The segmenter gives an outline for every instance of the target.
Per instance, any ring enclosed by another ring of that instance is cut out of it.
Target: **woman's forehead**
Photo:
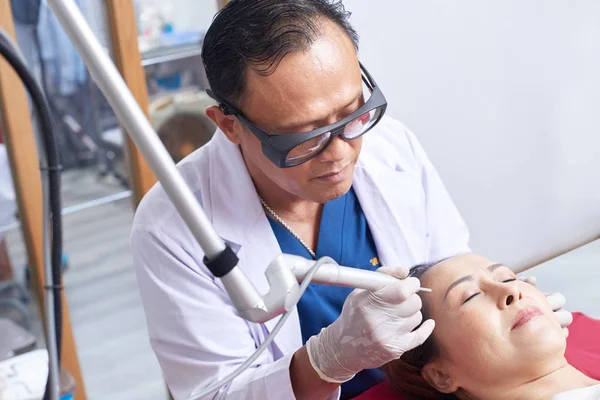
[[[495,263],[484,257],[474,254],[465,254],[449,258],[441,262],[430,268],[423,276],[421,280],[425,286],[426,283],[440,285],[449,285],[455,280],[483,269],[487,268]]]

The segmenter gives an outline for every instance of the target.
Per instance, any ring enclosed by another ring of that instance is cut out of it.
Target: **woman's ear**
[[[435,361],[427,364],[422,368],[421,373],[422,377],[433,387],[437,390],[442,393],[450,394],[456,392],[459,388],[459,387],[448,373],[440,361]]]
[[[241,139],[244,132],[243,128],[238,119],[233,115],[226,115],[220,107],[216,106],[210,106],[205,110],[206,115],[217,125],[230,141],[237,145],[241,144]]]

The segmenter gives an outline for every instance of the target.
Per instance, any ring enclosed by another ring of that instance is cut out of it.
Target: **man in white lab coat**
[[[383,271],[402,277],[408,273],[403,267],[471,251],[468,246],[468,230],[418,141],[403,125],[385,115],[386,102],[382,90],[357,58],[358,39],[341,4],[326,0],[233,0],[217,15],[204,39],[203,57],[212,95],[220,104],[207,110],[207,114],[219,127],[212,141],[180,163],[180,170],[218,233],[239,256],[239,265],[262,294],[269,289],[263,271],[280,252],[311,258],[330,256],[343,265],[373,270],[385,265]],[[434,321],[422,321],[418,279],[407,278],[375,292],[311,285],[273,343],[251,367],[214,395],[221,399],[301,399],[352,398],[383,379],[377,368],[422,343],[433,332]],[[153,348],[174,398],[183,399],[193,391],[227,375],[249,357],[271,331],[278,319],[260,325],[241,319],[223,287],[203,264],[203,253],[159,184],[144,198],[135,216],[131,238],[133,257]]]

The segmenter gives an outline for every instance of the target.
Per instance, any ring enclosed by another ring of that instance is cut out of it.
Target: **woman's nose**
[[[509,283],[502,283],[499,292],[498,305],[500,309],[504,309],[519,302],[524,297],[517,283],[515,282],[511,282]]]

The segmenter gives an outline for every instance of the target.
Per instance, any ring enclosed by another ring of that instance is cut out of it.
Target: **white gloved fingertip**
[[[398,304],[405,301],[419,290],[420,286],[420,280],[414,277],[411,277],[395,282],[384,287],[373,293],[380,301],[389,304]]]
[[[564,307],[566,303],[566,298],[560,293],[556,292],[554,293],[548,294],[547,293],[546,298],[551,307],[553,311],[556,311]]]
[[[521,279],[521,280],[533,286],[536,286],[536,283],[537,281],[535,277],[525,277]]]
[[[433,319],[429,319],[425,321],[424,321],[419,328],[419,329],[423,329],[424,333],[425,334],[426,334],[425,340],[431,335],[435,327],[435,322]]]
[[[393,267],[387,266],[383,266],[375,270],[378,272],[393,276],[399,279],[403,279],[407,277],[410,271],[408,267],[401,266]]]
[[[562,328],[566,328],[567,327],[571,324],[573,320],[573,316],[570,312],[563,309],[560,309],[553,312],[555,316]]]
[[[411,350],[417,347],[422,345],[431,335],[435,327],[435,320],[429,319],[423,322],[419,328],[409,334],[411,336],[410,343],[406,350],[407,351]]]
[[[428,325],[428,330],[429,328],[432,333],[435,327],[435,321],[433,319],[429,319],[425,321],[424,321],[422,325],[422,326],[426,324]],[[430,329],[429,327],[430,325]]]

